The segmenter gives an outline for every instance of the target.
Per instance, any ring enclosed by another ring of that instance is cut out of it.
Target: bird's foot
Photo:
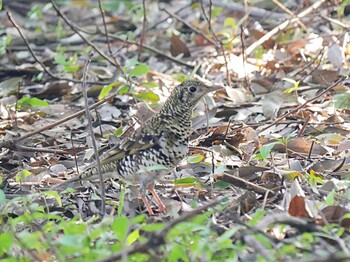
[[[149,215],[153,216],[154,214],[154,213],[145,195],[141,195],[141,198],[144,203],[147,210],[149,214]]]
[[[167,211],[166,208],[164,204],[156,192],[151,185],[147,185],[146,189],[147,188],[150,191],[157,203],[158,207],[157,212],[164,213],[168,212]],[[141,198],[145,205],[146,209],[149,214],[153,216],[154,214],[154,213],[145,194],[141,192]]]
[[[155,199],[158,205],[158,212],[166,213],[167,212],[166,208],[164,204],[156,192],[151,185],[148,185],[147,188],[151,193]]]

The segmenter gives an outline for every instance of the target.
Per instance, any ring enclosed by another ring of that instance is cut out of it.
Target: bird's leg
[[[151,184],[149,184],[148,183],[147,188],[151,193],[155,199],[157,203],[159,208],[158,211],[161,212],[165,212],[167,211],[165,206],[164,204],[156,192],[153,188]]]
[[[144,203],[147,210],[149,214],[149,215],[153,216],[154,214],[154,213],[145,195],[141,193],[141,198]]]

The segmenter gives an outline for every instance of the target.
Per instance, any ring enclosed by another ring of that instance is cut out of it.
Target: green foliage
[[[27,96],[23,96],[20,100],[19,99],[16,105],[17,106],[17,110],[23,110],[27,108],[36,107],[48,107],[49,105],[47,101],[39,99],[40,98],[30,97],[29,95],[25,95]]]
[[[187,162],[191,164],[199,163],[200,162],[204,160],[205,156],[203,155],[198,154],[196,155],[188,156],[187,158]]]
[[[123,127],[119,127],[114,133],[115,136],[117,137],[121,137],[123,133]]]
[[[158,101],[159,101],[159,96],[154,93],[155,92],[150,91],[146,91],[144,92],[140,92],[135,94],[135,98],[138,98],[136,99],[148,102],[154,103]]]
[[[43,15],[43,14],[39,5],[34,5],[28,13],[28,17],[32,20],[39,21],[37,20],[42,20],[44,16]]]
[[[223,9],[222,7],[214,7],[212,10],[211,15],[212,19],[218,17],[221,13]]]
[[[117,92],[120,95],[128,93],[133,94],[136,99],[152,103],[159,101],[159,96],[152,91],[148,91],[140,92],[136,93],[133,88],[129,88],[128,85],[123,84],[120,82],[115,82],[105,86],[104,86],[99,95],[99,99],[103,99],[105,97],[109,95],[113,88],[118,87]],[[126,79],[131,80],[132,78],[139,77],[146,75],[151,69],[147,65],[143,63],[139,63],[136,59],[130,59],[127,63],[123,68],[124,75]],[[153,83],[143,82],[141,83],[147,87],[153,88],[159,86]]]
[[[107,216],[102,219],[93,218],[86,222],[82,221],[77,217],[67,220],[56,214],[47,213],[47,208],[34,202],[31,200],[40,197],[46,201],[53,198],[58,202],[56,194],[38,194],[24,197],[18,197],[9,201],[0,210],[0,257],[17,258],[17,261],[32,261],[28,254],[37,253],[49,253],[52,261],[96,261],[107,257],[113,253],[122,251],[136,244],[143,244],[149,241],[149,236],[155,237],[167,224],[156,222],[150,222],[144,214],[131,218],[127,217],[120,213],[115,217]],[[256,255],[255,261],[272,261],[277,260],[281,261],[297,259],[298,255],[295,251],[296,246],[302,247],[305,253],[307,249],[311,255],[315,245],[320,238],[329,237],[327,233],[331,231],[340,236],[344,235],[344,228],[333,225],[322,234],[305,232],[295,236],[291,241],[281,242],[277,244],[263,232],[259,233],[255,226],[269,213],[260,209],[250,215],[251,219],[247,223],[252,230],[237,224],[219,234],[212,228],[211,215],[219,210],[217,208],[181,222],[172,228],[166,236],[164,244],[157,247],[160,254],[159,261],[237,261],[250,253],[252,243],[243,241],[243,238],[237,237],[243,233],[251,237],[264,248],[269,257],[263,257]],[[128,256],[128,261],[150,261],[150,254],[136,253]],[[20,206],[24,210],[15,217],[8,216],[9,210],[16,206]],[[285,232],[285,226],[280,226],[281,233]],[[273,231],[277,232],[278,228]],[[345,217],[349,217],[348,213]]]
[[[11,35],[5,35],[7,36],[2,36],[0,39],[0,56],[4,55],[6,53],[6,49],[9,44],[11,43],[12,37]],[[1,11],[1,7],[0,9]]]
[[[69,72],[73,73],[78,71],[82,65],[78,64],[78,58],[77,54],[75,54],[67,59],[66,59],[64,55],[60,53],[57,53],[54,59],[55,63],[62,66],[62,71]]]
[[[327,195],[327,196],[324,202],[327,206],[332,206],[336,204],[335,199],[335,193],[336,193],[334,189]]]
[[[121,191],[119,199],[118,212],[118,216],[121,216],[122,215],[125,199],[125,187],[123,187]]]
[[[270,155],[271,151],[276,144],[278,144],[278,142],[275,142],[271,143],[264,145],[259,149],[255,155],[255,158],[259,160],[267,160],[268,156]]]
[[[255,58],[256,57],[258,59],[262,59],[264,54],[266,53],[266,51],[262,45],[258,46],[253,52]]]
[[[345,93],[337,94],[334,97],[334,104],[336,108],[341,109],[350,109],[350,92],[343,92]]]
[[[99,100],[101,100],[107,96],[111,91],[113,88],[114,87],[115,87],[121,84],[121,82],[114,82],[110,84],[103,87],[98,97]]]
[[[297,92],[300,82],[301,81],[296,81],[292,79],[285,79],[287,78],[283,79],[293,84],[294,86],[291,88],[286,89],[284,92],[285,93],[289,94],[295,92]]]
[[[237,257],[240,246],[232,243],[231,238],[237,230],[236,228],[227,231],[219,237],[216,232],[215,232],[210,229],[210,225],[206,224],[211,220],[207,217],[211,214],[209,212],[204,213],[204,214],[197,216],[191,221],[186,221],[179,224],[170,231],[167,238],[168,240],[165,249],[168,254],[168,261],[197,261],[201,260],[206,261],[224,261],[230,259],[231,262]]]
[[[323,182],[324,182],[322,177],[316,174],[316,172],[315,172],[311,169],[309,173],[310,174],[306,174],[308,183],[313,187],[315,187],[319,184],[323,184]]]
[[[144,75],[148,73],[150,69],[149,68],[146,64],[141,63],[134,66],[128,74],[129,77],[135,77]]]
[[[30,171],[26,170],[22,170],[16,174],[16,182],[23,182],[27,176],[28,177],[31,174]]]
[[[234,40],[236,39],[235,32],[237,29],[237,24],[235,19],[231,17],[229,17],[224,20],[224,29],[221,30],[218,34],[223,36],[224,38],[222,41],[223,45],[228,49],[232,49],[233,48]]]
[[[63,22],[60,18],[57,22],[57,26],[55,27],[55,31],[57,35],[57,40],[62,39],[60,38],[64,37],[64,32],[65,32],[62,23],[63,25]]]
[[[176,185],[189,184],[193,184],[198,182],[196,178],[191,177],[188,177],[184,178],[176,179],[174,184]]]

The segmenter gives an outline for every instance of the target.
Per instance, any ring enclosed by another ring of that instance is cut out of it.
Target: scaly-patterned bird
[[[154,115],[141,126],[130,136],[125,138],[117,145],[101,156],[101,165],[102,173],[107,173],[114,172],[115,176],[131,182],[140,184],[141,192],[141,197],[149,214],[154,214],[146,198],[146,188],[151,192],[158,204],[160,213],[166,211],[164,204],[156,193],[153,188],[153,183],[156,177],[164,175],[176,166],[188,153],[189,135],[190,137],[192,122],[192,112],[197,103],[203,96],[212,91],[219,89],[217,86],[211,87],[197,80],[188,80],[177,86],[175,88],[159,112]],[[81,172],[80,175],[64,182],[58,186],[60,186],[76,181],[89,179],[99,173],[96,165],[92,165]]]

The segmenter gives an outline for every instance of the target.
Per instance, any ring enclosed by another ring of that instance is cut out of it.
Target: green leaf
[[[172,247],[168,255],[167,256],[168,261],[182,261],[186,262],[189,261],[188,258],[187,251],[184,245],[174,245],[176,246]]]
[[[120,82],[114,82],[110,84],[103,87],[98,97],[99,100],[101,100],[107,96],[109,94],[113,87],[115,87],[115,86],[120,84]]]
[[[2,1],[2,0],[0,0],[0,10],[2,10],[2,4],[3,6]]]
[[[257,155],[256,153],[256,158],[260,160],[266,160],[268,156],[269,156],[272,149],[278,142],[272,142],[274,143],[267,144],[263,146],[259,149]]]
[[[32,98],[28,95],[27,95],[18,100],[17,105],[17,110],[23,109],[21,108],[25,106],[34,107],[48,107],[49,105],[47,101],[39,99],[34,97]]]
[[[44,191],[43,194],[54,198],[57,202],[59,207],[62,207],[62,201],[60,196],[57,191]]]
[[[133,58],[128,60],[127,61],[124,67],[125,70],[131,67],[135,66],[139,64],[139,61],[137,59]]]
[[[58,53],[54,58],[55,63],[60,65],[64,65],[63,66],[67,64],[67,62],[65,58],[62,54]]]
[[[121,95],[128,93],[129,89],[130,88],[126,85],[124,85],[120,86],[117,90],[117,92],[120,96]]]
[[[229,17],[225,19],[224,24],[225,27],[232,27],[234,29],[238,28],[237,27],[237,25],[235,19],[231,18],[233,17]]]
[[[139,64],[133,69],[129,72],[129,77],[133,77],[140,76],[144,75],[150,71],[150,69],[147,65],[142,63],[143,64]]]
[[[79,223],[72,221],[71,221],[68,223],[63,224],[64,229],[64,233],[67,235],[83,235],[86,230],[87,226],[87,225],[83,223]]]
[[[66,234],[61,236],[55,241],[60,244],[65,246],[73,248],[78,251],[80,248],[84,247],[84,240],[87,238],[83,235],[68,235]]]
[[[258,209],[252,217],[252,219],[246,223],[250,224],[248,225],[254,226],[263,218],[266,212],[263,210],[262,209]]]
[[[112,226],[114,234],[115,234],[118,240],[122,243],[124,243],[126,238],[129,227],[128,218],[127,218],[124,216],[120,216],[116,217],[114,222]]]
[[[23,182],[27,176],[28,177],[31,173],[31,172],[27,170],[22,170],[16,174],[16,182]]]
[[[290,94],[288,93],[296,92],[298,89],[300,82],[301,81],[296,81],[292,79],[291,79],[286,78],[282,79],[293,84],[294,86],[291,88],[286,89],[284,92],[285,93]]]
[[[335,106],[336,108],[341,109],[350,109],[350,92],[346,92],[346,93],[337,94],[334,96]]]
[[[154,103],[160,100],[159,96],[153,92],[151,91],[145,91],[147,92],[143,92],[136,94],[135,93],[135,97],[139,100],[141,100]]]
[[[0,249],[0,257],[4,257],[4,254],[7,254],[9,251],[12,245],[13,240],[13,236],[10,233],[6,232],[1,234],[0,235],[0,244],[1,242]]]
[[[123,210],[125,198],[125,187],[123,187],[120,193],[119,199],[118,212],[118,216],[121,216]]]
[[[137,173],[141,173],[153,171],[165,170],[169,169],[164,165],[158,164],[156,165],[148,166],[141,169],[137,171]]]
[[[49,105],[47,101],[43,100],[42,100],[38,98],[32,97],[34,98],[31,98],[26,102],[30,105],[34,107],[48,107]]]
[[[197,182],[197,179],[192,177],[185,177],[187,178],[182,178],[175,180],[174,184],[176,185],[187,184],[192,184]]]
[[[21,243],[25,243],[26,248],[40,250],[43,246],[43,244],[41,242],[43,237],[41,232],[38,231],[34,232],[22,231],[15,235],[20,238]]]
[[[220,14],[223,9],[222,7],[215,7],[212,9],[211,16],[213,18],[215,18],[216,17]]]
[[[331,206],[335,204],[335,190],[333,189],[327,196],[325,202],[325,203],[327,206]]]
[[[222,181],[218,181],[214,183],[214,187],[218,189],[226,189],[230,187],[230,184],[226,182]]]
[[[157,84],[148,82],[142,82],[142,86],[143,85],[150,88],[156,88],[159,86]]]
[[[132,224],[143,224],[146,218],[146,215],[144,214],[140,214],[142,215],[139,215],[135,217],[134,216],[131,220]]]
[[[127,240],[127,245],[129,245],[129,246],[133,244],[134,242],[138,240],[140,236],[139,233],[139,229],[137,229],[135,230],[128,235]]]
[[[115,136],[119,138],[123,133],[123,127],[119,127],[114,133],[114,137]]]
[[[198,154],[196,155],[192,155],[187,157],[187,162],[191,164],[199,163],[199,162],[203,161],[205,157],[202,155]]]
[[[11,35],[7,35],[6,38],[5,42],[7,46],[8,45],[10,44],[12,40],[12,36]]]
[[[164,228],[164,224],[162,223],[155,223],[151,224],[147,224],[143,226],[142,225],[142,230],[146,231],[147,232],[152,232],[162,230]]]

